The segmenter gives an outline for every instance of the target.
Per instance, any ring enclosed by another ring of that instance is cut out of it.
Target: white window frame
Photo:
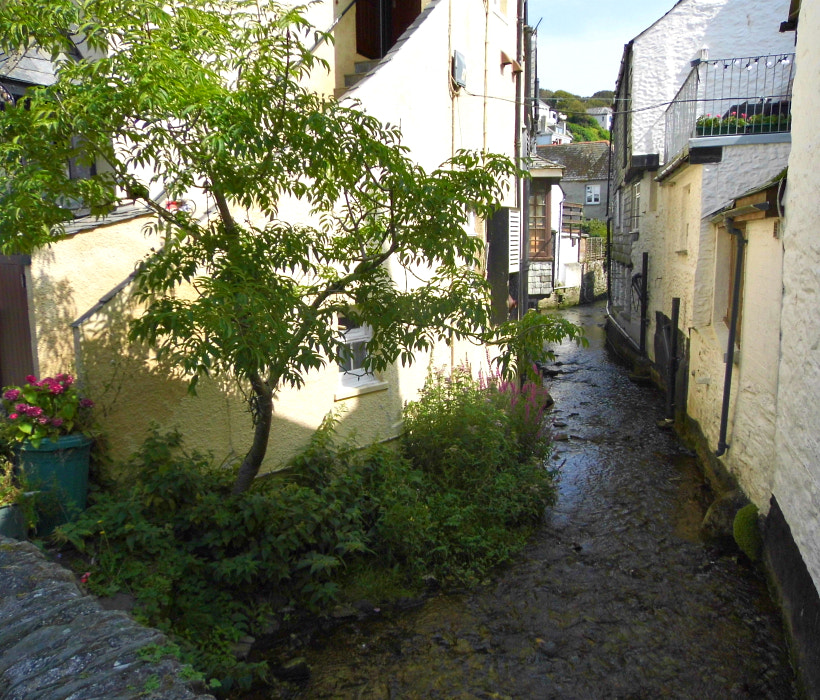
[[[343,362],[338,362],[339,378],[339,384],[335,394],[334,400],[339,401],[352,398],[374,392],[388,389],[388,383],[382,380],[371,371],[367,371],[362,365],[366,354],[366,344],[372,339],[373,331],[369,325],[353,326],[343,331],[342,320],[340,317],[337,321],[337,327],[340,333],[342,343],[348,347],[361,346],[360,351],[352,356],[348,368]]]
[[[585,191],[585,203],[589,205],[596,204],[600,204],[600,185],[595,185],[587,184]]]

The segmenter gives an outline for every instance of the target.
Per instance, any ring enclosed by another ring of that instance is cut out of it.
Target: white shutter
[[[509,273],[516,273],[520,271],[521,222],[521,214],[519,210],[509,209],[509,228],[508,232],[509,250]]]

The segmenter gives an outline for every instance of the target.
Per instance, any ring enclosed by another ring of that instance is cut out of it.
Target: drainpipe
[[[730,321],[723,394],[719,439],[715,455],[720,458],[730,446],[726,441],[734,356],[735,341],[739,311],[741,288],[741,278],[743,267],[743,258],[746,241],[741,230],[734,226],[735,217],[745,214],[766,211],[769,207],[768,201],[758,204],[737,208],[716,217],[711,222],[718,222],[722,218],[728,233],[737,237],[737,252],[735,262],[732,305]]]
[[[668,369],[666,416],[667,420],[674,420],[675,416],[676,392],[676,378],[678,367],[678,331],[680,307],[680,298],[672,298],[671,323],[670,322],[671,332],[670,355]]]
[[[515,206],[519,213],[519,270],[516,280],[516,301],[518,305],[515,314],[515,319],[520,319],[527,310],[527,261],[525,252],[526,228],[527,221],[524,213],[523,186],[523,179],[516,174],[515,183]],[[514,146],[516,165],[521,169],[524,165],[524,150],[521,136],[522,116],[522,107],[525,91],[522,78],[527,77],[519,70],[515,71],[516,66],[511,66],[515,83]],[[525,0],[518,0],[516,11],[516,61],[520,67],[524,60],[523,51]]]
[[[716,454],[717,458],[723,455],[730,446],[726,441],[732,375],[733,369],[735,341],[739,311],[739,301],[741,290],[741,278],[745,245],[747,241],[743,236],[742,231],[734,226],[734,218],[726,216],[724,220],[727,232],[737,237],[737,249],[734,272],[733,297],[729,330],[728,345],[726,355],[726,362],[719,439]]]
[[[648,322],[648,252],[643,252],[642,257],[641,290],[640,293],[641,297],[640,316],[640,340],[639,351],[642,357],[646,357],[646,334]]]

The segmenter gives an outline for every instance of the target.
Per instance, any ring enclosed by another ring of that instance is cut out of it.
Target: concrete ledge
[[[0,537],[0,700],[27,700],[33,698],[49,700],[91,700],[98,698],[149,698],[170,700],[207,699],[213,696],[197,693],[179,677],[181,668],[179,663],[169,658],[154,663],[141,659],[138,652],[148,645],[165,643],[166,639],[160,632],[141,626],[121,611],[104,611],[95,598],[81,593],[70,571],[51,562],[32,544]]]

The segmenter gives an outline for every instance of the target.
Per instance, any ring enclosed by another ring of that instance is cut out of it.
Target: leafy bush
[[[605,238],[607,234],[607,227],[605,221],[598,219],[584,219],[580,225],[581,231],[591,237],[596,237]]]
[[[472,380],[468,369],[455,369],[449,376],[442,373],[432,374],[418,401],[406,406],[403,451],[413,468],[394,475],[391,494],[378,493],[381,510],[379,542],[392,548],[385,555],[397,556],[412,571],[465,584],[484,577],[490,569],[506,560],[525,542],[529,525],[537,521],[554,497],[553,475],[545,464],[550,442],[542,424],[546,392],[534,383],[517,384],[501,381],[497,376]]]
[[[368,574],[365,585],[377,589],[379,578],[393,591],[418,588],[430,574],[443,583],[468,583],[485,578],[490,570],[518,550],[554,495],[553,475],[545,465],[549,442],[543,428],[544,389],[531,383],[520,386],[493,377],[474,381],[465,369],[449,375],[433,374],[419,401],[405,408],[407,434],[400,444],[359,450],[336,440],[332,415],[318,430],[307,449],[282,471],[257,480],[249,492],[232,496],[233,470],[214,468],[209,457],[185,450],[179,433],[152,433],[127,466],[128,485],[102,495],[79,519],[58,529],[58,536],[84,553],[91,591],[102,596],[125,590],[135,596],[137,618],[172,635],[183,660],[227,687],[245,687],[266,676],[266,664],[236,660],[231,647],[244,635],[257,636],[271,616],[294,608],[322,614],[349,589],[362,590],[353,578],[359,571],[383,572],[383,576]]]
[[[214,468],[207,457],[183,450],[179,433],[160,434],[154,431],[128,466],[133,480],[127,488],[102,496],[80,519],[61,528],[60,536],[95,561],[88,581],[92,591],[105,596],[124,589],[134,595],[138,604],[134,613],[145,623],[173,633],[194,665],[213,677],[233,679],[244,685],[265,674],[263,665],[235,661],[230,646],[245,634],[254,634],[267,611],[265,597],[296,603],[318,612],[338,593],[333,573],[346,553],[365,549],[365,537],[361,527],[365,511],[359,501],[356,470],[341,479],[319,466],[328,461],[326,437],[331,428],[325,427],[294,466],[293,479],[269,479],[258,484],[251,492],[232,497],[233,471]]]

